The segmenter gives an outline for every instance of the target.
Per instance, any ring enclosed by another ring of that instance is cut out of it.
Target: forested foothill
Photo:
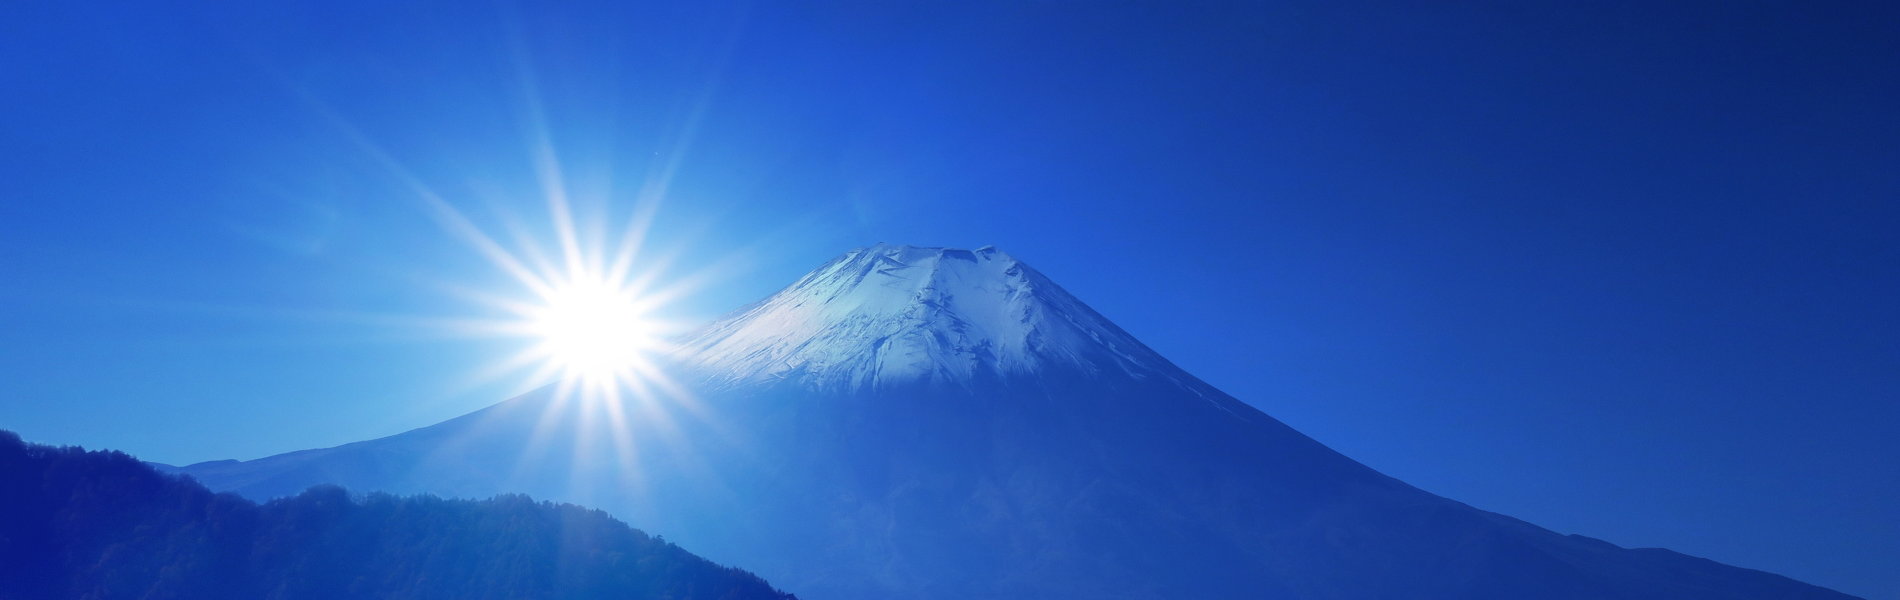
[[[232,494],[214,494],[188,477],[161,473],[124,453],[24,443],[16,434],[0,430],[0,599],[278,599],[513,599],[796,600],[751,573],[713,563],[617,521],[601,511],[507,495],[485,500],[452,500],[430,496],[354,495],[339,487],[323,486],[260,505]]]

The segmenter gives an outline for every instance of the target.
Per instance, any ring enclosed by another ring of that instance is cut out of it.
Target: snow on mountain
[[[822,266],[776,294],[717,321],[687,337],[676,356],[718,386],[789,379],[814,387],[873,388],[910,383],[967,383],[986,376],[1036,373],[1054,368],[1077,369],[1084,373],[1123,372],[1141,379],[1158,375],[1171,379],[1175,370],[1167,361],[1027,265],[990,246],[971,250],[881,244],[852,251]]]
[[[1549,598],[1656,600],[1845,599],[1849,596],[1775,576],[1654,549],[1632,550],[1580,536],[1564,535],[1429,494],[1355,462],[1179,369],[1020,261],[998,251],[878,245],[842,255],[767,298],[688,335],[662,370],[686,392],[613,405],[569,401],[549,387],[439,424],[380,439],[247,461],[201,463],[180,469],[213,488],[262,500],[289,495],[321,482],[368,490],[470,497],[516,493],[595,506],[720,562],[744,567],[804,597],[817,599],[1192,600],[1211,598],[1494,600]]]

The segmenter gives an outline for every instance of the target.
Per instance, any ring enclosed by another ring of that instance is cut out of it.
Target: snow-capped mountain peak
[[[915,382],[956,383],[987,376],[1027,373],[1050,367],[1080,368],[1086,372],[1124,372],[1140,378],[1171,367],[1166,361],[1027,265],[990,245],[973,250],[881,244],[855,250],[823,265],[780,292],[718,320],[683,339],[676,358],[716,380],[732,383],[791,380],[818,387],[872,387]]]

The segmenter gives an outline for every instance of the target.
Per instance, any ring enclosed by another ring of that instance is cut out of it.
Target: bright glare
[[[671,159],[658,162],[633,197],[590,191],[576,212],[523,58],[529,152],[547,211],[549,235],[509,211],[497,211],[512,240],[493,236],[361,132],[318,105],[345,134],[407,186],[447,232],[461,239],[520,287],[521,294],[449,286],[489,309],[480,317],[415,319],[418,324],[444,328],[467,338],[505,338],[524,342],[518,350],[470,373],[469,385],[487,384],[526,371],[518,391],[546,390],[546,405],[512,478],[558,444],[570,444],[576,461],[584,461],[602,440],[613,445],[611,457],[625,482],[639,479],[641,436],[656,433],[671,440],[677,416],[702,417],[707,414],[692,393],[675,381],[664,366],[674,349],[667,341],[684,329],[662,317],[669,304],[733,269],[735,255],[681,277],[668,277],[677,252],[654,252],[647,237],[690,135],[683,134]],[[584,427],[564,430],[566,419],[576,416]],[[577,477],[575,485],[595,485],[593,477]],[[609,221],[625,219],[618,228]]]
[[[624,378],[644,360],[644,355],[657,345],[655,325],[645,318],[645,308],[630,290],[615,287],[603,281],[575,281],[549,291],[543,299],[545,304],[533,310],[529,316],[529,329],[539,339],[541,353],[570,377],[601,382]]]

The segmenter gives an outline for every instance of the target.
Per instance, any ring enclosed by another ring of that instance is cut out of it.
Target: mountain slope
[[[25,444],[11,432],[0,431],[0,598],[390,598],[496,598],[776,600],[790,599],[747,572],[720,567],[615,521],[598,511],[535,502],[517,495],[482,501],[373,495],[358,501],[336,486],[322,487],[260,506],[236,496],[216,495],[189,480],[163,475],[123,454]]]
[[[1358,464],[1178,369],[1030,267],[1000,252],[879,245],[845,254],[763,301],[733,313],[684,338],[667,371],[689,392],[606,404],[535,392],[451,421],[379,440],[242,462],[204,463],[183,469],[214,487],[261,498],[290,494],[320,481],[364,489],[477,496],[512,490],[595,505],[731,564],[742,564],[815,599],[924,598],[1843,598],[1847,596],[1769,574],[1726,566],[1661,550],[1628,550],[1588,538],[1565,536],[1425,493]]]
[[[853,251],[818,268],[781,292],[697,331],[685,340],[679,359],[720,384],[745,385],[794,378],[813,388],[861,389],[921,382],[965,384],[988,377],[1029,374],[1051,369],[1073,369],[1095,374],[1114,373],[1140,378],[1170,373],[1171,364],[1026,265],[990,247],[973,250],[880,246]]]

